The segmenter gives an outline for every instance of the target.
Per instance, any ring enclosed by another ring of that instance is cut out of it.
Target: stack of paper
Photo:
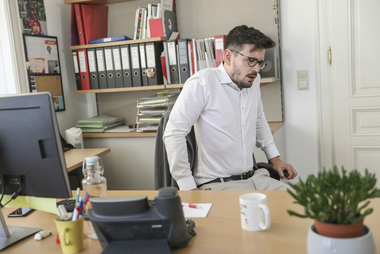
[[[169,94],[165,96],[155,97],[150,97],[140,98],[137,102],[137,116],[136,120],[137,126],[137,132],[148,132],[157,131],[159,123],[162,117],[165,112],[170,111],[176,100],[179,94]]]
[[[100,115],[96,116],[81,120],[77,121],[77,123],[76,127],[81,128],[83,133],[84,132],[103,132],[110,129],[120,126],[124,123],[124,119],[121,117],[117,117],[106,115]]]
[[[165,96],[159,97],[149,97],[141,98],[139,99],[137,107],[140,108],[149,106],[154,107],[166,107],[171,105],[174,104],[174,103],[178,96],[178,94],[170,94]]]

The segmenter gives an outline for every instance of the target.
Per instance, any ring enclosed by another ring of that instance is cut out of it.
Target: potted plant
[[[299,183],[295,184],[288,184],[295,190],[288,190],[288,193],[295,199],[295,203],[302,205],[304,208],[304,214],[288,210],[289,215],[293,215],[303,218],[313,218],[315,223],[310,227],[308,239],[308,251],[309,247],[310,234],[314,234],[314,242],[319,238],[327,237],[336,238],[359,238],[362,236],[370,233],[369,240],[375,249],[372,234],[368,228],[364,226],[363,221],[365,217],[373,212],[373,209],[368,207],[371,198],[380,197],[380,190],[375,187],[376,183],[376,179],[375,174],[370,174],[366,168],[365,174],[361,175],[356,169],[348,173],[342,166],[341,174],[336,166],[333,169],[328,171],[324,169],[316,175],[309,175],[305,182],[300,179]]]

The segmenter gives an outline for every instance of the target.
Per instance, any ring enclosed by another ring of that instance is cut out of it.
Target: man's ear
[[[224,63],[227,65],[231,65],[232,61],[232,58],[231,60],[233,52],[231,50],[227,49],[226,48],[223,55]]]

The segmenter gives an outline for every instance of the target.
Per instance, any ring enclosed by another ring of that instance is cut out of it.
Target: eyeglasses
[[[246,56],[235,50],[231,49],[231,51],[233,51],[241,55],[242,56],[247,58],[247,62],[248,66],[253,67],[257,64],[259,64],[260,69],[262,69],[266,66],[266,62],[264,61],[258,61],[258,59],[253,57],[250,57]]]

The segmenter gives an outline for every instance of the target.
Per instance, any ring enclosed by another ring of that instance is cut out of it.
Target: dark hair
[[[242,26],[237,26],[230,31],[227,36],[225,41],[225,45],[224,49],[233,49],[237,51],[241,51],[244,44],[253,44],[255,45],[252,51],[256,50],[258,48],[262,48],[267,49],[275,47],[275,43],[272,39],[253,27],[249,27],[245,25],[240,25]]]
[[[29,3],[27,5],[27,9],[29,9],[33,7],[38,11],[38,9],[36,5],[37,4]]]

